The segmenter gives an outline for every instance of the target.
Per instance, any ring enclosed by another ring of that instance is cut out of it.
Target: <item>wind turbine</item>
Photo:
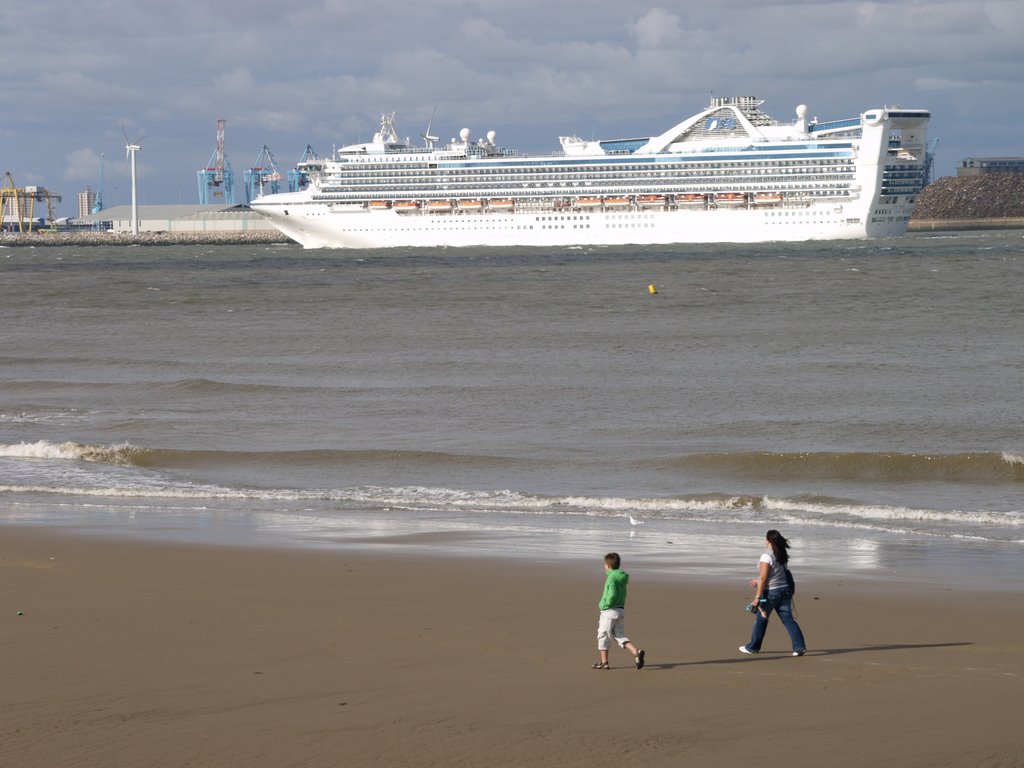
[[[433,110],[425,132],[426,133],[420,135],[425,141],[426,148],[430,149],[434,149],[434,142],[439,141],[439,137],[431,134],[431,128],[434,115],[436,112],[436,105]]]
[[[138,224],[137,185],[136,154],[141,148],[140,143],[145,134],[141,134],[135,141],[128,140],[128,135],[122,123],[122,128],[126,143],[126,157],[130,163],[131,197],[132,233],[137,236],[139,231]]]

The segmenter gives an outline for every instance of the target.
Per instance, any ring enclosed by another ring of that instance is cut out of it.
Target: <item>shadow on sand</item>
[[[868,644],[844,648],[809,649],[804,657],[820,657],[843,654],[882,651],[960,647],[974,645],[970,642],[947,642],[949,643],[907,644]],[[663,663],[649,662],[645,663],[645,669],[672,669],[680,667],[724,664],[751,663],[792,658],[791,652],[762,652],[756,655],[744,656],[739,655],[735,658]]]

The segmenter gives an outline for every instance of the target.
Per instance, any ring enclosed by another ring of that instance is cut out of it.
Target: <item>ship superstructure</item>
[[[887,237],[903,235],[924,180],[928,110],[893,107],[870,109],[855,118],[825,122],[808,119],[806,106],[798,105],[794,122],[782,125],[761,111],[761,102],[752,97],[714,98],[708,108],[654,137],[587,141],[574,136],[560,137],[561,152],[550,155],[525,155],[497,146],[494,131],[475,142],[464,128],[458,138],[439,148],[431,135],[423,148],[398,139],[393,114],[384,115],[372,141],[344,147],[309,168],[309,185],[301,191],[260,197],[251,204],[287,235],[306,247],[374,247],[506,245],[544,246],[785,241]]]

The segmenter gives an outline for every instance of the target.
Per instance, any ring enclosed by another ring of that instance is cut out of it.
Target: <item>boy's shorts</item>
[[[600,611],[599,623],[597,634],[598,650],[610,650],[610,642],[612,638],[621,648],[630,641],[624,630],[624,608],[612,608]]]

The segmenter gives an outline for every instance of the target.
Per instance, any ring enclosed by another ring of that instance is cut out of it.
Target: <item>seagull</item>
[[[644,524],[645,521],[636,519],[631,515],[624,515],[627,516],[632,526],[638,526]]]

